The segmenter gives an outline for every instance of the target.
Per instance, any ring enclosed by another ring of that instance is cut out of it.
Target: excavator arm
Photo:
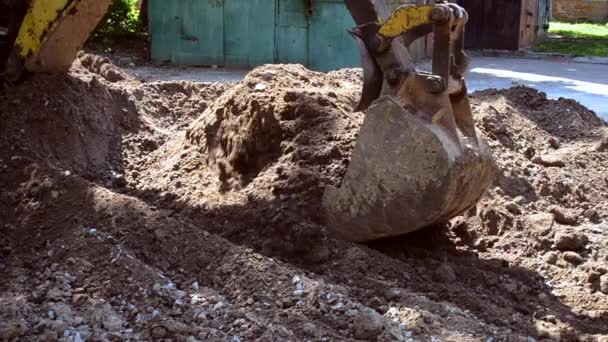
[[[99,21],[103,18],[112,0],[4,0],[3,6],[6,14],[4,20],[0,22],[0,74],[5,80],[16,81],[26,71],[36,72],[67,71],[78,53]]]

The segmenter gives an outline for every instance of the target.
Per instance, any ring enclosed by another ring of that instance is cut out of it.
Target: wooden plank
[[[521,12],[520,27],[519,48],[529,47],[533,45],[536,40],[536,37],[538,29],[538,20],[539,0],[522,0],[522,7]]]
[[[251,67],[274,62],[275,46],[275,0],[250,0],[246,1],[238,0],[224,0],[224,41],[225,65],[229,67]]]

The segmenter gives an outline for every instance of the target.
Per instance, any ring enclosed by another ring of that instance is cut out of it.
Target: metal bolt
[[[435,94],[443,92],[446,88],[441,78],[435,77],[427,77],[427,80],[426,78],[427,83],[428,91]]]
[[[400,69],[389,69],[386,75],[388,83],[393,85],[395,84],[401,79],[402,73]]]
[[[445,23],[449,21],[450,17],[450,10],[447,8],[443,6],[436,6],[432,9],[431,14],[431,20],[437,23]]]

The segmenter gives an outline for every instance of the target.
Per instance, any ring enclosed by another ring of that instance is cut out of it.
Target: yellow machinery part
[[[57,20],[65,10],[73,9],[77,2],[69,0],[34,0],[22,23],[15,45],[19,47],[19,53],[22,58],[27,59],[35,54],[39,51],[44,35],[48,33]]]
[[[395,10],[391,16],[383,23],[380,29],[380,34],[387,38],[394,38],[417,27],[432,23],[431,18],[431,13],[434,7],[431,5],[404,5]]]
[[[24,69],[34,72],[42,72],[67,71],[91,33],[105,14],[112,0],[33,0],[23,21],[7,64],[7,75],[16,80]]]

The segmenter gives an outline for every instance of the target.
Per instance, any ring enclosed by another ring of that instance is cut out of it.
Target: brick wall
[[[583,21],[604,22],[608,21],[608,0],[552,0],[552,16],[554,20],[563,21]]]

